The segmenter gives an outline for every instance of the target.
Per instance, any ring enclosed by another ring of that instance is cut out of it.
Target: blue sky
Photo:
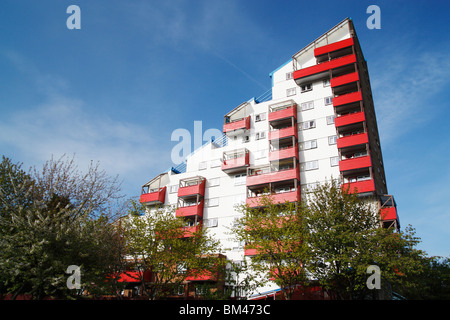
[[[170,152],[177,142],[171,141],[171,134],[176,128],[194,129],[194,121],[201,119],[203,130],[222,127],[223,115],[244,101],[260,95],[271,87],[269,73],[288,60],[300,49],[347,17],[352,17],[369,68],[389,192],[396,197],[402,227],[412,224],[422,240],[421,248],[431,255],[449,256],[450,212],[447,199],[450,194],[449,144],[450,132],[448,128],[449,108],[450,41],[448,15],[450,4],[446,1],[349,1],[175,0],[160,1],[46,0],[35,1],[1,0],[0,6],[0,153],[24,164],[25,168],[41,164],[53,155],[74,154],[81,169],[91,160],[98,161],[110,175],[120,174],[125,192],[130,196],[138,195],[142,184],[172,166]],[[366,27],[367,7],[373,3],[381,8],[381,30],[371,30]],[[81,8],[81,30],[70,30],[66,27],[67,7],[74,4]]]

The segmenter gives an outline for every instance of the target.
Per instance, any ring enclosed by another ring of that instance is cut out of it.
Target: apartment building
[[[261,195],[268,189],[276,201],[300,201],[306,192],[317,185],[331,179],[340,179],[342,185],[362,196],[374,196],[382,210],[383,222],[386,227],[400,228],[394,198],[388,194],[376,118],[367,67],[352,21],[346,19],[293,55],[291,59],[270,74],[272,85],[271,92],[262,99],[252,99],[241,104],[224,115],[223,137],[209,142],[189,155],[184,163],[157,176],[143,186],[140,202],[146,204],[151,212],[158,205],[176,205],[176,215],[186,218],[186,238],[197,228],[207,227],[209,232],[221,241],[227,259],[237,261],[250,257],[255,251],[245,250],[244,244],[235,242],[228,233],[228,227],[234,224],[239,214],[234,205],[245,203],[251,206],[258,206]],[[276,284],[270,284],[260,292],[272,292],[277,290]],[[190,279],[200,281],[206,279]]]

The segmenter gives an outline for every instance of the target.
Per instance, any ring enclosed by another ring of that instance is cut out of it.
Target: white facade
[[[207,143],[187,157],[185,171],[178,174],[170,170],[159,180],[157,188],[166,187],[164,205],[177,206],[179,182],[183,179],[199,176],[206,178],[202,225],[221,242],[227,259],[237,261],[245,259],[244,244],[236,243],[228,229],[239,215],[234,206],[245,203],[248,196],[247,169],[232,173],[222,171],[224,153],[245,148],[249,153],[249,168],[269,165],[269,154],[271,147],[269,141],[269,115],[272,107],[286,103],[297,105],[296,119],[297,127],[298,164],[300,194],[305,194],[308,188],[332,178],[340,178],[341,174],[339,166],[340,156],[337,144],[337,130],[334,122],[336,114],[332,100],[334,96],[329,77],[322,77],[305,85],[298,85],[293,76],[294,71],[315,65],[314,48],[352,37],[352,32],[346,20],[294,55],[292,60],[283,65],[270,74],[272,81],[272,99],[259,103],[253,99],[240,105],[227,114],[225,123],[250,116],[250,128],[227,132],[217,143]],[[273,284],[261,289],[260,292],[272,290],[277,286]],[[149,189],[153,190],[150,184]]]

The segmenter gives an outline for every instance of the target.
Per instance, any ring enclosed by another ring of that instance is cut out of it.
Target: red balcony
[[[269,112],[268,118],[269,122],[293,117],[296,119],[297,117],[297,106],[298,105],[294,104],[292,105],[287,107],[283,109],[275,110],[276,111]]]
[[[296,202],[300,201],[300,190],[299,189],[293,191],[281,193],[273,194],[270,195],[270,199],[275,203],[283,203],[287,201],[290,202]],[[261,201],[262,197],[252,197],[247,199],[245,203],[251,207],[258,207],[262,206],[262,205]]]
[[[349,186],[349,193],[354,193],[356,187],[356,193],[360,193],[373,192],[375,191],[375,187],[374,182],[371,178],[371,180],[367,180],[349,183],[346,183],[342,184],[342,187],[345,191]]]
[[[331,87],[333,88],[346,84],[354,82],[359,81],[359,76],[357,72],[353,72],[353,73],[346,74],[338,77],[332,78],[330,81]]]
[[[295,179],[300,180],[300,176],[298,168],[294,168],[285,170],[266,173],[258,173],[258,171],[253,175],[247,176],[247,186],[266,184],[272,182],[285,181]]]
[[[320,47],[314,49],[314,54],[316,57],[322,55],[348,47],[353,46],[354,44],[353,38],[349,38]]]
[[[158,189],[158,191],[142,194],[141,193],[140,199],[140,203],[144,203],[149,205],[154,204],[163,204],[165,201],[166,187],[163,187]]]
[[[200,230],[201,230],[202,226],[202,225],[200,222],[199,224],[195,226],[185,227],[183,229],[184,233],[183,236],[184,238],[191,237]]]
[[[298,146],[296,143],[295,146],[275,151],[273,151],[269,152],[269,161],[275,161],[290,158],[297,158],[298,160]]]
[[[346,171],[356,169],[369,167],[372,165],[370,156],[364,156],[355,158],[349,159],[347,159],[339,161],[339,165],[340,171]]]
[[[294,70],[293,77],[295,81],[296,79],[297,84],[304,83],[308,81],[308,77],[321,73],[327,72],[329,70],[347,65],[352,64],[356,62],[356,54],[351,54],[346,56],[335,59],[321,63],[295,71]]]
[[[196,178],[192,178],[181,180],[180,182],[180,186],[178,190],[178,197],[185,197],[189,196],[198,195],[204,196],[205,192],[206,179],[202,177],[194,177]]]
[[[345,148],[345,147],[357,145],[364,144],[368,143],[368,137],[367,133],[362,133],[358,134],[341,137],[337,139],[337,147],[338,149]]]
[[[247,117],[224,124],[223,128],[223,132],[226,133],[238,130],[250,130],[250,116],[247,116]]]
[[[336,107],[342,105],[344,105],[360,101],[362,100],[362,96],[361,91],[356,91],[358,92],[354,92],[350,93],[341,95],[333,98],[333,106]]]
[[[232,172],[240,170],[245,168],[249,166],[249,154],[248,150],[244,149],[244,150],[234,153],[232,152],[224,153],[224,159],[222,165],[222,171],[227,172]]]
[[[381,219],[381,220],[385,221],[392,220],[397,220],[397,211],[395,207],[386,207],[380,209]]]
[[[272,131],[269,131],[269,135],[268,136],[269,140],[273,140],[280,139],[293,136],[298,139],[298,135],[297,124],[294,125],[294,126],[281,129]]]
[[[223,264],[221,263],[217,263],[213,262],[213,264],[208,270],[202,269],[193,269],[189,270],[186,279],[188,281],[220,281],[223,276],[224,269],[223,268]],[[212,255],[217,259],[226,259],[226,256],[222,254]]]
[[[179,207],[176,210],[176,216],[179,217],[184,217],[197,216],[202,217],[203,215],[204,200],[201,200],[198,204],[189,206]]]
[[[338,127],[347,125],[351,124],[365,121],[365,116],[364,112],[360,111],[362,112],[358,112],[340,116],[335,118],[335,127]]]

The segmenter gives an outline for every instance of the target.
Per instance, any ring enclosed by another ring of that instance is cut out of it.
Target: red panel
[[[182,207],[180,207],[176,209],[176,216],[179,217],[195,216],[196,215],[202,217],[203,215],[203,208],[204,202],[203,200],[197,205]]]
[[[373,180],[366,180],[364,181],[349,183],[342,184],[342,188],[345,189],[349,187],[347,186],[350,186],[349,193],[353,193],[356,187],[357,191],[355,192],[360,193],[362,193],[375,191],[375,187],[374,182]]]
[[[363,100],[362,99],[362,95],[360,91],[356,91],[358,92],[354,92],[338,96],[333,98],[333,106],[335,107],[359,101]]]
[[[164,188],[160,188],[159,191],[153,192],[151,193],[141,194],[140,199],[140,203],[161,203],[161,204],[165,202],[166,187],[162,187]]]
[[[294,80],[302,78],[327,71],[331,69],[337,68],[343,66],[357,62],[356,61],[356,56],[353,54],[346,56],[328,61],[309,67],[294,71],[293,76]]]
[[[265,184],[271,182],[284,181],[294,179],[300,180],[299,172],[298,168],[294,168],[292,169],[275,172],[268,173],[259,175],[255,175],[247,176],[247,186],[254,185]]]
[[[224,124],[223,128],[223,132],[225,133],[231,131],[242,129],[250,130],[250,116],[247,117],[240,120]]]
[[[300,201],[300,190],[296,190],[294,191],[276,194],[271,194],[271,198],[274,203],[284,203],[285,201],[294,202]],[[251,198],[247,198],[246,203],[247,204],[251,207],[257,207],[261,206],[261,202],[262,197],[253,197]]]
[[[395,220],[397,219],[397,215],[396,208],[394,207],[386,207],[381,209],[381,219],[386,221],[387,220]]]
[[[276,151],[273,151],[269,152],[269,161],[274,161],[283,159],[292,158],[294,157],[298,159],[298,146],[297,144],[293,147],[292,147]]]
[[[269,131],[269,140],[274,140],[292,136],[298,138],[298,133],[297,126],[296,123],[293,127],[289,127],[274,131]]]
[[[330,52],[337,51],[337,50],[352,46],[354,43],[353,38],[349,38],[320,47],[314,49],[314,54],[316,57]]]
[[[133,283],[140,282],[140,278],[139,271],[136,271],[132,270],[130,271],[126,271],[118,275],[118,282],[126,282]],[[149,271],[144,271],[143,276],[143,280],[146,281],[150,281],[151,276],[151,272]]]
[[[232,169],[234,169],[242,167],[247,167],[249,164],[249,153],[247,152],[244,157],[236,158],[232,159],[223,161],[222,166],[222,170],[224,171]]]
[[[363,133],[359,134],[342,137],[337,139],[337,147],[338,149],[350,146],[364,144],[368,143],[368,137],[367,133]]]
[[[342,76],[336,77],[331,79],[330,82],[332,88],[340,86],[346,84],[354,82],[359,81],[359,76],[357,72],[353,72]]]
[[[188,237],[192,237],[194,233],[198,232],[201,227],[202,229],[202,225],[201,223],[196,226],[188,227],[184,227],[184,238]]]
[[[184,187],[180,187],[178,190],[178,197],[182,197],[186,196],[199,194],[203,196],[204,196],[205,190],[205,184],[206,180],[204,179],[203,181],[196,185],[188,186]]]
[[[297,117],[297,106],[295,103],[294,105],[284,109],[272,112],[270,112],[268,118],[269,122],[272,121],[288,118],[293,117],[296,119]]]
[[[354,113],[345,115],[338,117],[335,118],[335,127],[338,127],[351,124],[365,121],[365,116],[364,112],[356,112],[358,113]]]
[[[258,250],[256,249],[247,249],[246,247],[244,254],[246,256],[250,256],[258,254]]]
[[[214,273],[205,270],[202,274],[195,275],[191,276],[187,276],[186,279],[188,281],[217,281],[218,277],[218,272],[214,272]]]
[[[341,160],[339,164],[340,171],[344,171],[356,169],[369,167],[372,165],[371,162],[370,156],[362,156],[364,157],[360,157],[351,159]]]

